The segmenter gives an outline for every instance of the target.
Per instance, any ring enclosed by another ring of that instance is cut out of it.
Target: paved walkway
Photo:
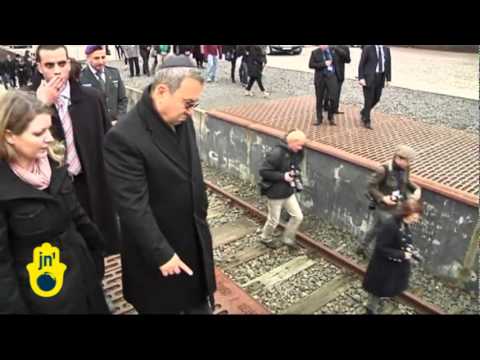
[[[462,53],[398,47],[392,47],[392,85],[405,88],[478,100],[479,96],[479,54]],[[268,66],[286,69],[313,72],[308,66],[310,55],[314,47],[306,47],[300,56],[280,56],[276,55],[268,57]],[[355,80],[358,75],[358,66],[361,52],[360,48],[351,48],[351,64],[346,65],[346,78]]]

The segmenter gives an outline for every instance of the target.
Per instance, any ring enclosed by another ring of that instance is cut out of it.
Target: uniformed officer
[[[107,110],[113,125],[122,115],[126,114],[128,102],[125,87],[118,70],[112,67],[106,66],[106,52],[103,45],[88,45],[85,50],[87,57],[87,65],[82,71],[80,78],[81,85],[87,87],[93,87],[104,93]]]

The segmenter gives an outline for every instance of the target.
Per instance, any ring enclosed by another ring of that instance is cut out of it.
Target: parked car
[[[304,45],[268,45],[267,44],[266,49],[267,54],[287,53],[288,54],[298,55],[301,54],[303,49]]]

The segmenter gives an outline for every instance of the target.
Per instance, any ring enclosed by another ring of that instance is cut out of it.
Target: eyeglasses
[[[191,110],[189,109],[197,108],[199,106],[200,102],[198,101],[184,101],[184,106],[186,110]]]

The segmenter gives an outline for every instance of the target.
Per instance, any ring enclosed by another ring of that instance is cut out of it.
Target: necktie
[[[68,165],[68,171],[71,175],[75,176],[79,174],[82,170],[79,158],[75,147],[73,131],[72,122],[69,112],[64,103],[62,99],[58,99],[57,106],[62,124],[65,136],[66,150],[66,161]]]
[[[99,71],[96,72],[97,78],[101,86],[103,91],[105,91],[105,82],[102,77],[103,72]]]
[[[329,48],[327,48],[324,52],[325,60],[328,61],[328,60],[333,61],[333,59]],[[329,70],[327,71],[333,72],[333,63],[327,68]]]
[[[383,55],[382,46],[377,46],[378,52],[377,57],[378,55],[379,69],[379,73],[383,73],[384,71]]]

